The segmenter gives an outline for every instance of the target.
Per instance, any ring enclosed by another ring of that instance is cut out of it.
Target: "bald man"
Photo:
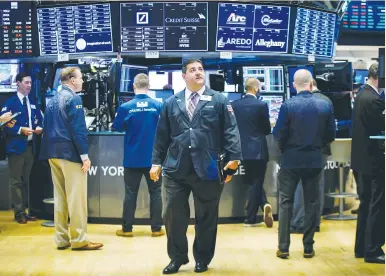
[[[247,215],[244,224],[247,227],[252,227],[257,225],[256,214],[260,206],[264,214],[264,222],[268,228],[273,226],[272,208],[268,201],[263,187],[266,169],[269,158],[266,137],[271,132],[268,105],[260,99],[259,92],[261,88],[260,82],[255,78],[248,78],[245,83],[246,95],[242,99],[231,102],[235,114],[240,134],[243,160],[243,164],[246,174],[246,180],[249,187],[247,209]]]
[[[286,101],[281,107],[278,119],[273,131],[273,135],[281,152],[280,165],[280,170],[278,174],[279,196],[279,244],[276,256],[283,259],[289,258],[290,234],[290,223],[292,216],[294,196],[297,185],[300,180],[302,181],[304,196],[305,214],[303,243],[304,249],[303,254],[304,258],[311,258],[316,254],[313,248],[314,240],[314,234],[317,227],[320,206],[319,193],[319,183],[324,162],[322,149],[328,144],[335,140],[335,123],[332,108],[326,100],[312,96],[312,83],[313,79],[311,74],[308,70],[302,69],[295,72],[293,85],[298,95]]]

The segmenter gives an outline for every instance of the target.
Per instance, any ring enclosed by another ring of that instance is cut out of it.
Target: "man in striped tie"
[[[163,184],[166,190],[166,208],[164,217],[168,243],[168,253],[171,260],[170,264],[163,270],[163,274],[177,273],[181,265],[188,263],[188,244],[186,234],[190,216],[190,212],[188,200],[191,192],[193,193],[195,209],[196,233],[193,250],[196,263],[195,272],[205,272],[214,255],[217,231],[218,208],[224,182],[228,182],[237,168],[241,157],[241,147],[239,134],[234,113],[230,104],[225,96],[206,87],[203,65],[200,60],[189,60],[184,63],[182,70],[182,76],[186,83],[186,89],[169,98],[165,103],[160,115],[155,138],[150,175],[154,182],[158,180],[162,168],[164,177]],[[222,166],[218,157],[225,152],[226,160],[232,160]],[[224,171],[230,173],[224,179],[222,173]]]

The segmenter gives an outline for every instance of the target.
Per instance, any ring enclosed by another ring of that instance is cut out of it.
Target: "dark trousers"
[[[194,172],[190,172],[184,180],[179,180],[173,179],[164,175],[163,182],[166,192],[166,207],[164,219],[168,242],[167,243],[168,254],[171,259],[176,261],[183,262],[188,260],[188,241],[186,236],[190,215],[190,210],[188,200],[192,191],[193,195],[195,212],[195,238],[193,248],[194,257],[196,261],[200,261],[208,265],[214,256],[216,240],[219,202],[223,187],[219,180],[209,181],[201,180]]]
[[[8,154],[8,163],[10,172],[9,181],[11,188],[11,196],[14,213],[15,218],[25,214],[26,205],[28,202],[28,197],[29,179],[32,168],[34,162],[34,158],[33,154],[32,145],[28,145],[26,149],[23,153],[19,155],[15,154]]]
[[[291,169],[281,168],[278,174],[279,188],[279,249],[285,252],[289,251],[290,241],[290,224],[293,212],[294,194],[300,179],[303,186],[305,210],[305,215],[303,243],[305,249],[312,249],[314,242],[313,238],[317,224],[320,209],[319,194],[319,184],[322,168],[313,168]]]
[[[150,168],[124,168],[125,195],[123,206],[123,223],[122,227],[123,231],[127,232],[131,232],[132,230],[134,219],[137,201],[137,197],[140,184],[143,175],[145,176],[150,196],[150,208],[151,228],[153,232],[161,230],[162,224],[162,207],[161,186],[160,182],[155,182],[150,179],[150,173],[149,175]]]
[[[384,255],[383,251],[381,248],[385,242],[385,178],[384,171],[380,171],[379,173],[371,175],[361,173],[354,171],[354,175],[357,185],[357,187],[360,203],[357,221],[355,248],[355,254],[364,256],[369,258]]]
[[[263,210],[265,204],[268,203],[267,200],[266,194],[263,187],[264,185],[264,180],[267,166],[267,162],[264,160],[244,160],[243,164],[245,171],[246,178],[248,185],[250,185],[248,192],[247,216],[246,218],[249,223],[256,223],[256,215],[259,207]]]

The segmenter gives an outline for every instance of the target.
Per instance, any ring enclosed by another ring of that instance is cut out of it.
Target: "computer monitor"
[[[323,94],[325,95],[332,101],[334,109],[334,115],[336,120],[340,121],[351,120],[352,118],[351,92],[324,92]]]
[[[242,93],[223,92],[222,94],[228,98],[226,99],[230,100],[228,101],[231,102],[235,100],[241,99],[242,95]]]
[[[314,77],[314,66],[312,65],[297,65],[293,66],[288,66],[288,78],[290,93],[292,94],[296,94],[297,92],[295,88],[293,86],[294,76],[296,72],[300,69],[305,69],[311,72],[311,73]]]
[[[273,128],[275,125],[278,118],[279,113],[282,103],[283,105],[284,99],[283,95],[260,95],[260,99],[268,104],[269,114],[271,126]]]
[[[351,62],[341,62],[337,63],[315,64],[315,78],[317,83],[318,89],[322,92],[333,92],[352,91],[353,85],[353,75],[352,66]]]
[[[368,76],[368,70],[362,69],[355,69],[354,72],[354,84],[365,84],[367,82]]]
[[[134,92],[133,87],[134,78],[137,74],[142,73],[148,74],[148,68],[134,65],[122,64],[121,67],[120,88],[120,92]]]
[[[219,74],[210,74],[209,77],[210,88],[213,90],[220,92],[224,91],[225,89],[225,80],[223,75]]]
[[[284,93],[285,89],[284,85],[283,66],[251,66],[249,67],[243,67],[243,86],[247,78],[251,77],[255,78],[259,80],[261,84],[261,93]],[[245,91],[245,86],[244,89]]]

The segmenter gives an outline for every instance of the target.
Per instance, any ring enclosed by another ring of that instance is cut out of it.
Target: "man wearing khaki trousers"
[[[101,248],[103,244],[90,242],[87,238],[87,172],[90,167],[91,163],[88,157],[88,146],[87,131],[81,97],[75,93],[81,91],[83,82],[81,72],[78,67],[67,67],[62,70],[61,75],[62,89],[48,104],[46,108],[44,126],[46,130],[43,136],[40,157],[40,159],[49,160],[54,188],[54,205],[55,209],[54,216],[56,233],[55,234],[55,240],[58,249],[65,249],[70,247],[74,250],[95,250]],[[68,233],[68,219],[69,215],[71,220],[70,225],[70,236]]]

